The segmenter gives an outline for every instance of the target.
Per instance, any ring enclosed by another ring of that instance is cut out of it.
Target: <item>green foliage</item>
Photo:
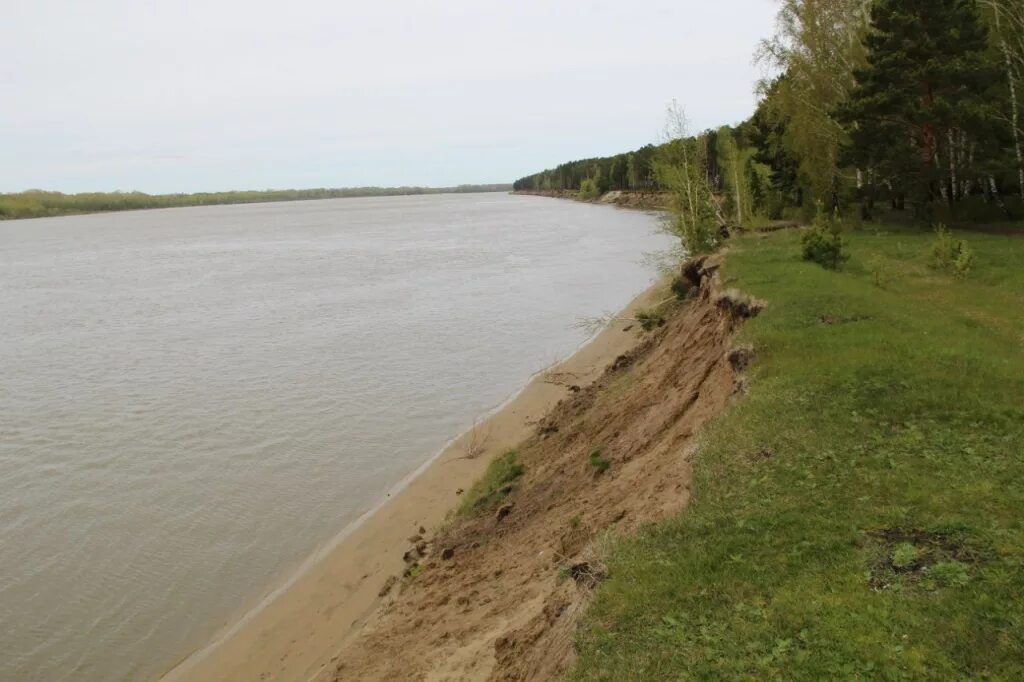
[[[443,188],[411,187],[367,187],[328,189],[245,191],[185,194],[151,195],[139,192],[122,192],[67,194],[34,190],[20,193],[0,194],[0,219],[17,219],[157,208],[288,201],[359,197],[506,191],[511,187],[506,184],[466,185]]]
[[[419,563],[415,563],[408,567],[408,568],[403,575],[403,577],[407,583],[415,580],[418,576],[422,574],[426,567]]]
[[[952,202],[961,190],[958,177],[972,172],[971,161],[982,148],[989,156],[998,143],[1001,124],[989,92],[1000,75],[989,55],[987,35],[976,4],[959,0],[880,0],[872,6],[871,31],[865,36],[867,66],[855,72],[857,84],[839,115],[849,127],[851,136],[847,158],[862,168],[869,168],[905,191],[919,208],[943,195]]]
[[[864,63],[864,49],[860,41],[867,32],[864,0],[780,0],[776,35],[762,43],[757,56],[762,62],[779,70],[784,76],[774,81],[760,84],[767,109],[779,128],[779,140],[794,164],[792,183],[797,180],[810,191],[813,200],[834,208],[840,175],[839,151],[848,134],[832,112],[846,100],[856,81],[852,69]]]
[[[720,237],[712,177],[718,171],[717,156],[710,152],[717,141],[717,136],[709,133],[695,137],[690,136],[684,111],[674,101],[668,111],[665,137],[669,140],[659,148],[654,165],[655,174],[659,183],[669,194],[669,212],[664,223],[665,230],[680,239],[683,247],[689,254],[708,253],[718,246]]]
[[[581,621],[577,642],[579,661],[571,680],[1007,680],[1024,678],[1024,571],[1024,530],[1019,513],[1024,507],[1024,360],[1020,347],[1024,318],[1024,238],[978,233],[970,244],[986,266],[961,283],[936,278],[927,266],[931,233],[891,226],[848,234],[850,263],[839,276],[817,267],[793,267],[800,237],[793,231],[735,238],[721,272],[740,290],[771,302],[762,314],[744,324],[738,343],[751,343],[764,360],[749,368],[747,394],[701,434],[700,456],[694,461],[692,502],[680,515],[614,543],[606,560],[610,572]],[[885,587],[864,579],[879,560],[888,565],[896,544],[906,541],[917,547],[923,558]],[[899,290],[879,290],[862,264],[875,257],[901,273]],[[878,547],[875,532],[895,528],[916,529]]]
[[[919,551],[912,543],[904,542],[897,545],[893,550],[891,556],[891,562],[894,567],[898,569],[905,569],[914,565],[917,561],[919,557]]]
[[[695,289],[694,285],[684,277],[676,275],[671,281],[670,288],[676,299],[682,301],[689,297]]]
[[[492,511],[498,506],[511,491],[515,481],[525,473],[525,469],[518,461],[518,453],[514,450],[509,450],[492,461],[489,465],[482,478],[477,481],[465,495],[457,511],[457,516],[471,516]]]
[[[936,237],[930,248],[929,259],[929,265],[934,269],[950,273],[959,278],[965,278],[969,273],[974,261],[974,255],[965,240],[954,238],[953,234],[944,225],[939,224],[936,229]]]
[[[720,231],[707,211],[699,211],[700,215],[694,220],[687,220],[685,202],[674,202],[673,208],[674,212],[665,224],[667,231],[679,238],[687,254],[700,254],[712,252],[719,246]]]
[[[929,223],[939,220],[1003,221],[1024,213],[1024,3],[1014,0],[780,0],[776,34],[761,44],[757,57],[773,74],[757,85],[760,99],[751,117],[739,125],[692,133],[683,126],[672,126],[663,143],[610,157],[574,161],[518,180],[514,188],[578,190],[591,178],[601,190],[653,190],[669,193],[672,217],[667,226],[692,252],[709,251],[718,246],[717,222],[758,223],[764,219],[810,218],[819,202],[832,211],[856,201],[864,220],[874,220],[881,205],[902,212],[909,203],[918,218]]]
[[[867,264],[874,286],[884,290],[895,278],[895,272],[887,260],[876,255],[869,258]]]
[[[957,561],[938,562],[928,569],[928,577],[937,587],[964,587],[970,582],[970,576],[967,566]]]
[[[768,218],[775,220],[783,218],[785,209],[790,206],[800,206],[805,203],[800,178],[800,159],[790,148],[790,117],[781,105],[781,89],[785,81],[784,76],[762,85],[762,97],[752,117],[741,126],[754,149],[751,184],[757,211],[766,214]]]
[[[555,190],[581,191],[586,180],[594,181],[601,194],[613,190],[655,191],[659,189],[653,171],[653,161],[656,151],[655,146],[649,144],[634,151],[607,157],[585,159],[563,163],[556,167],[518,179],[513,184],[514,191]]]
[[[603,474],[610,468],[611,462],[607,459],[603,457],[603,448],[599,447],[591,452],[588,459],[589,463],[595,470],[597,474]]]
[[[596,180],[591,178],[587,178],[582,181],[579,192],[579,198],[582,200],[593,200],[599,198],[602,193]]]
[[[825,268],[835,270],[840,268],[849,257],[845,249],[845,241],[842,235],[842,222],[838,215],[826,216],[825,212],[819,212],[819,216],[811,227],[804,229],[801,235],[801,251],[803,260],[815,262]]]
[[[721,192],[724,198],[726,212],[736,225],[743,225],[753,218],[755,210],[754,196],[752,186],[752,179],[757,177],[757,170],[752,164],[753,149],[741,147],[733,131],[727,125],[717,130],[718,165],[721,170],[722,185]]]
[[[666,320],[663,314],[655,310],[639,310],[636,314],[636,318],[644,331],[651,331],[656,328],[663,326]]]

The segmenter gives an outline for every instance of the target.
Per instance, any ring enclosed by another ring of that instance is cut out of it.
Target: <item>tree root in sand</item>
[[[742,388],[742,373],[753,356],[750,347],[734,347],[733,339],[742,321],[759,313],[765,303],[719,287],[717,258],[700,256],[686,263],[681,274],[699,290],[632,351],[614,361],[597,381],[569,394],[540,422],[534,435],[519,447],[519,461],[526,471],[499,512],[456,521],[433,537],[423,570],[407,581],[401,591],[390,590],[378,615],[338,654],[339,668],[323,670],[318,680],[541,680],[557,678],[572,665],[574,627],[594,588],[606,577],[598,541],[610,532],[625,533],[681,510],[690,499],[691,459],[698,445],[695,435],[708,420],[725,409]],[[598,449],[609,466],[595,477],[590,455]],[[410,558],[421,559],[418,546]]]

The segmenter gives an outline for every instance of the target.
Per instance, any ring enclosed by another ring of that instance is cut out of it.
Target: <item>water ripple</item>
[[[640,255],[664,244],[647,215],[539,198],[466,195],[347,200],[183,209],[0,223],[0,483],[0,680],[135,680],[157,675],[349,523],[465,426],[517,388],[528,376],[582,341],[572,320],[623,306],[652,276],[638,264]]]

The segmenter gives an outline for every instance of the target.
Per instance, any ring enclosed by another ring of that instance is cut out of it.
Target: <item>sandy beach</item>
[[[631,317],[635,310],[652,305],[663,292],[663,287],[656,284],[636,298],[615,320],[569,358],[536,375],[517,395],[417,470],[331,543],[319,549],[291,576],[233,622],[225,625],[207,645],[193,652],[160,679],[166,682],[195,681],[307,680],[317,675],[376,612],[384,586],[405,569],[402,556],[412,535],[436,528],[487,466],[492,457],[526,439],[539,419],[576,386],[586,386],[600,376],[610,362],[639,342]]]

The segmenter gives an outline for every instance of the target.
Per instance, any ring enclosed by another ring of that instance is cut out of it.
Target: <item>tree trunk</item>
[[[743,220],[742,213],[741,192],[739,183],[738,164],[738,159],[733,165],[734,182],[736,203],[737,224],[742,225]]]
[[[1000,44],[1004,59],[1009,87],[1010,95],[1012,129],[1016,159],[1018,166],[1018,188],[1022,201],[1024,201],[1024,153],[1022,153],[1022,145],[1020,137],[1019,116],[1019,107],[1017,97],[1017,73],[1014,67],[1009,47],[1002,32],[1000,8],[997,2],[992,4],[995,14],[996,30],[1000,38]]]
[[[994,176],[990,175],[989,178],[989,186],[992,194],[997,204],[1004,213],[1005,214],[1010,215],[999,193],[996,181]]]
[[[950,185],[950,191],[949,202],[951,206],[957,199],[958,182],[957,177],[957,154],[953,129],[947,129],[947,139],[949,147],[948,152],[949,159]]]

